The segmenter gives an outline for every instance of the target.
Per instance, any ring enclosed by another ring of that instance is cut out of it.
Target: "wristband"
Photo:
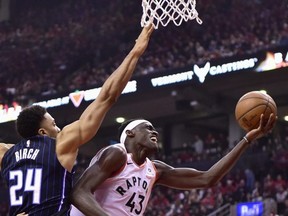
[[[245,141],[245,142],[249,144],[250,142],[245,135],[243,138]]]

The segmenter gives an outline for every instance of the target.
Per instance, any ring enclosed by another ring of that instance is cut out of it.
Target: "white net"
[[[196,19],[199,24],[202,24],[202,20],[198,17],[198,13],[196,9],[196,0],[142,0],[143,16],[142,14],[141,25],[143,27],[148,25],[152,22],[156,30],[160,24],[165,27],[171,20],[177,26],[181,25],[182,21],[186,22],[190,20]]]

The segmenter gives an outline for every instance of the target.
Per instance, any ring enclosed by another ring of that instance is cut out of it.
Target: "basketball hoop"
[[[182,21],[186,22],[190,20],[196,19],[199,24],[202,24],[202,20],[198,17],[198,13],[196,10],[196,0],[142,0],[142,4],[143,14],[141,20],[141,27],[148,26],[151,22],[156,30],[159,25],[166,26],[172,21],[177,26],[181,25]]]

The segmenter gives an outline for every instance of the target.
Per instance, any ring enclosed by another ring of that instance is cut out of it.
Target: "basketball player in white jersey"
[[[132,120],[125,123],[119,128],[120,135],[120,143],[112,146],[107,147],[98,152],[91,162],[88,168],[79,179],[74,188],[72,194],[72,205],[71,216],[94,216],[98,215],[123,216],[143,215],[149,199],[153,186],[157,184],[166,186],[171,188],[187,190],[195,188],[208,188],[218,183],[231,169],[242,154],[249,146],[250,142],[263,136],[273,129],[277,117],[271,114],[267,123],[264,123],[262,114],[259,127],[248,132],[230,152],[215,164],[207,171],[200,171],[189,167],[181,168],[175,168],[163,162],[156,160],[152,161],[147,158],[158,150],[157,137],[158,139],[158,133],[150,122],[142,119]]]

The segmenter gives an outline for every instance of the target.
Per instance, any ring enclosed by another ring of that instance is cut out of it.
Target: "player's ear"
[[[126,130],[126,135],[130,137],[134,137],[135,135],[132,130]]]
[[[46,135],[46,133],[44,129],[42,128],[41,127],[38,131],[38,134],[41,135]]]

